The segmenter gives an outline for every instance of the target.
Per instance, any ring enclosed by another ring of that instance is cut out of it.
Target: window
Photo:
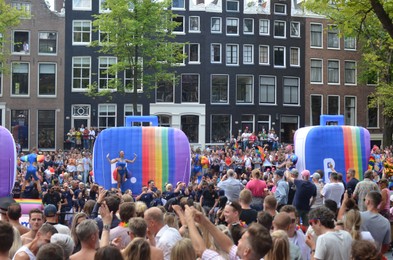
[[[199,102],[199,74],[182,74],[181,78],[182,96],[182,102]]]
[[[328,60],[328,84],[338,84],[340,83],[339,66],[339,61],[337,60]]]
[[[345,76],[345,84],[352,85],[356,85],[356,75],[357,77],[356,68],[356,62],[354,61],[345,61],[345,72],[344,70]]]
[[[13,48],[12,52],[20,54],[30,54],[30,33],[25,31],[14,31],[13,34]]]
[[[21,95],[25,96],[29,95],[29,63],[12,63],[12,90],[11,95]]]
[[[327,112],[328,115],[339,115],[339,108],[340,100],[339,102],[340,97],[338,96],[330,96],[330,94],[327,98],[328,103]]]
[[[22,149],[28,149],[29,145],[29,135],[30,137],[29,128],[29,110],[11,110],[11,132],[14,138],[14,140],[18,140],[20,144]]]
[[[213,114],[211,117],[211,137],[210,142],[215,143],[224,143],[229,140],[229,136],[231,123],[231,115],[217,115]]]
[[[73,22],[73,44],[76,45],[86,45],[90,43],[91,41],[91,21],[86,21],[76,20],[74,21]]]
[[[228,102],[228,90],[229,80],[228,75],[213,75],[215,74],[211,75],[211,103],[214,104],[227,104]]]
[[[220,63],[222,62],[221,57],[221,44],[211,44],[211,63]]]
[[[110,9],[106,7],[106,0],[100,0],[99,8],[99,12],[102,13],[111,11],[110,10]]]
[[[238,22],[239,22],[237,18],[227,18],[226,21],[226,34],[229,35],[237,35],[239,34],[238,27]]]
[[[99,62],[98,67],[99,65],[98,72],[98,89],[100,90],[114,88],[113,86],[110,86],[111,81],[115,79],[117,77],[116,73],[114,73],[109,71],[111,66],[115,64],[117,61],[115,57],[99,57]]]
[[[189,62],[190,64],[195,63],[200,63],[200,45],[198,44],[193,43],[189,44]]]
[[[189,19],[189,32],[200,32],[200,17],[198,16],[190,16]]]
[[[374,107],[369,107],[367,106],[368,109],[367,114],[367,127],[372,128],[377,128],[378,126],[378,118],[379,110],[378,106]],[[368,97],[368,106],[371,102],[371,97]]]
[[[56,111],[54,110],[38,110],[38,124],[37,122],[38,127],[37,132],[38,132],[37,139],[38,148],[41,149],[56,149],[56,115]]]
[[[222,21],[220,17],[212,17],[211,20],[211,33],[221,33],[221,21]]]
[[[184,9],[185,7],[185,0],[172,0],[172,9]]]
[[[92,10],[92,5],[91,1],[93,0],[73,0],[73,10],[84,10],[88,11]]]
[[[173,103],[174,101],[174,80],[162,80],[157,83],[156,94],[156,102],[166,102]]]
[[[349,37],[345,36],[344,39],[344,49],[347,50],[356,50],[356,37]]]
[[[290,50],[290,66],[300,66],[300,48],[295,47],[291,47]]]
[[[138,68],[129,69],[126,69],[124,72],[124,80],[125,92],[132,93],[133,93],[134,89],[134,74],[133,72],[137,69],[137,91],[138,93],[142,93],[143,91],[143,62],[141,57],[137,67]]]
[[[31,3],[29,2],[24,2],[14,1],[16,2],[11,2],[11,6],[16,9],[20,11],[24,12],[21,18],[27,19],[31,18]]]
[[[253,64],[254,62],[254,45],[250,44],[246,44],[244,45],[243,46],[243,64]]]
[[[264,65],[269,65],[270,61],[269,60],[269,46],[267,45],[260,45],[259,48],[259,64]]]
[[[310,41],[311,47],[323,48],[322,47],[322,24],[311,24],[311,37]]]
[[[262,35],[270,35],[270,31],[269,27],[270,23],[270,20],[266,19],[260,19],[259,22],[259,34]]]
[[[346,96],[345,99],[345,103],[344,107],[345,107],[344,115],[344,119],[345,125],[350,125],[355,126],[356,124],[356,97],[352,96]]]
[[[173,46],[176,59],[176,63],[179,65],[185,65],[185,45],[183,44],[175,44],[171,45]]]
[[[253,132],[254,130],[254,116],[250,114],[245,114],[241,115],[241,129],[245,129],[248,128],[250,132]]]
[[[316,126],[320,125],[320,117],[322,114],[322,106],[323,108],[322,101],[322,96],[320,95],[311,95],[311,111],[310,115],[311,117],[310,122],[311,126]]]
[[[48,96],[52,96],[56,95],[56,64],[52,63],[39,63],[39,78],[38,95],[41,96],[41,95]]]
[[[226,47],[226,64],[229,65],[238,65],[238,55],[239,57],[238,49],[238,45],[234,44],[227,44]]]
[[[198,143],[199,135],[199,117],[194,115],[185,115],[181,116],[181,129],[185,134],[187,136],[190,143]]]
[[[322,78],[322,60],[312,59],[311,60],[311,69],[310,74],[311,72],[310,79],[311,83],[323,83]]]
[[[110,34],[109,33],[105,31],[99,30],[99,43],[102,43],[100,44],[104,43],[104,44],[109,42],[110,38]]]
[[[157,115],[158,119],[158,126],[163,127],[171,127],[172,123],[171,125],[172,117],[169,115]]]
[[[56,54],[57,52],[57,32],[39,32],[39,54]]]
[[[274,66],[277,67],[285,67],[285,47],[279,47],[275,46],[274,49]]]
[[[259,95],[260,95],[259,99],[259,103],[264,104],[276,104],[276,78],[273,76],[260,76],[260,80]]]
[[[300,22],[293,22],[293,20],[290,24],[290,36],[293,37],[300,37]]]
[[[134,113],[133,105],[131,104],[125,104],[124,107],[124,121],[125,123],[125,118],[128,116],[138,116],[142,115],[143,107],[141,104],[137,104],[137,113]]]
[[[274,4],[274,13],[277,14],[284,14],[285,16],[286,12],[286,5],[284,4],[276,4],[278,3]]]
[[[338,29],[336,25],[332,25],[328,26],[328,48],[339,49],[340,47],[339,42]]]
[[[226,2],[226,10],[229,12],[239,12],[239,3],[238,1],[228,0]]]
[[[254,19],[250,18],[244,18],[243,23],[243,33],[246,34],[254,34]]]
[[[101,130],[111,127],[115,127],[116,125],[116,117],[117,105],[115,104],[99,104],[98,107],[98,128]]]
[[[178,23],[176,27],[174,28],[173,33],[183,33],[185,32],[184,27],[184,16],[179,15],[173,18],[174,23],[175,22]]]
[[[283,79],[283,96],[284,102],[282,102],[286,105],[299,105],[299,78],[295,78],[285,77]]]
[[[266,133],[267,131],[267,130],[271,129],[271,117],[272,116],[268,115],[261,114],[257,116],[257,128],[258,132]]]
[[[274,37],[279,38],[285,38],[286,36],[286,22],[284,21],[274,21]]]
[[[249,104],[253,103],[253,76],[239,76],[239,74],[236,78],[236,102],[245,104],[245,103]]]
[[[72,80],[73,78],[72,85],[72,90],[75,91],[87,90],[90,84],[91,66],[91,58],[89,57],[73,57],[72,60],[73,71]]]

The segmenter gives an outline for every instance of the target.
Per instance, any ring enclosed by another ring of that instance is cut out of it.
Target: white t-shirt
[[[337,207],[340,208],[341,206],[341,198],[345,190],[344,186],[341,182],[339,183],[329,183],[324,186],[321,193],[324,198],[324,202],[322,203],[325,203],[325,200],[330,199],[336,202],[337,203]]]
[[[318,236],[316,243],[314,258],[318,259],[329,260],[346,260],[350,259],[350,254],[352,242],[352,237],[347,231],[339,230],[337,231],[330,231]]]

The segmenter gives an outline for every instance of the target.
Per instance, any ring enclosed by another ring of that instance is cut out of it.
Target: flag
[[[236,139],[234,146],[234,150],[237,150],[239,147],[237,140]]]
[[[261,146],[257,146],[257,148],[256,152],[261,159],[264,160],[265,158],[265,154],[263,148]]]

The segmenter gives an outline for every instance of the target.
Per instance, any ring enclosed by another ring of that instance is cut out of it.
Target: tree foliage
[[[305,3],[305,8],[315,13],[323,15],[336,23],[342,34],[349,36],[356,36],[362,53],[362,59],[359,64],[360,78],[361,82],[365,83],[369,82],[371,77],[375,79],[376,90],[371,96],[371,102],[368,107],[373,107],[380,106],[384,117],[383,138],[383,144],[388,145],[392,144],[393,124],[393,81],[392,83],[393,70],[393,1],[369,0],[307,0]]]
[[[172,21],[174,16],[169,7],[171,2],[167,0],[163,1],[143,0],[106,0],[104,4],[106,9],[110,11],[95,15],[95,19],[93,23],[95,31],[99,32],[101,37],[101,41],[94,41],[91,47],[97,47],[99,52],[117,57],[117,63],[108,68],[110,74],[116,74],[121,72],[127,71],[132,79],[130,83],[126,85],[116,78],[110,81],[110,89],[114,89],[119,92],[123,92],[126,90],[132,90],[132,94],[134,109],[136,112],[137,100],[137,86],[143,85],[143,90],[147,92],[155,87],[157,81],[168,80],[173,80],[174,74],[173,68],[178,63],[179,59],[184,59],[183,49],[183,45],[175,42],[175,36],[172,32],[178,26],[178,22]]]
[[[20,22],[20,17],[24,16],[24,12],[17,10],[3,0],[0,0],[0,65],[5,64],[10,54],[9,48],[4,47],[8,46],[11,38],[9,34],[10,32],[10,28],[17,26]],[[0,71],[4,72],[8,72],[8,66],[0,66]]]

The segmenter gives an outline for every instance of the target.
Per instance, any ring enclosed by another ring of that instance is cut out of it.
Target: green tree
[[[118,60],[116,64],[111,65],[108,69],[108,73],[115,75],[120,72],[126,71],[128,77],[132,79],[129,83],[125,85],[115,77],[110,82],[108,92],[115,90],[122,93],[126,90],[131,90],[133,110],[137,112],[138,88],[143,87],[144,92],[148,92],[155,88],[156,82],[174,80],[174,67],[178,64],[179,60],[184,59],[183,49],[183,45],[174,41],[175,36],[172,32],[179,24],[172,19],[175,17],[170,8],[171,1],[135,0],[105,0],[104,6],[108,11],[95,16],[93,23],[95,31],[100,32],[100,41],[94,41],[91,46],[98,47],[99,52],[116,56]],[[90,92],[100,93],[94,86]],[[101,95],[106,95],[107,93],[101,91]]]
[[[347,36],[352,36],[357,37],[362,54],[362,59],[359,65],[360,71],[360,79],[365,83],[375,77],[376,90],[371,96],[371,102],[368,107],[372,107],[381,106],[384,121],[383,130],[383,141],[384,145],[388,145],[392,144],[393,125],[393,80],[392,82],[393,71],[393,1],[367,0],[307,0],[304,4],[305,8],[315,13],[323,15],[337,24],[341,33]]]
[[[3,71],[8,71],[8,66],[1,66],[6,63],[7,59],[10,54],[9,49],[2,46],[8,46],[11,37],[9,36],[10,28],[17,26],[20,22],[20,18],[24,15],[24,11],[19,11],[14,8],[9,4],[4,1],[6,0],[0,0],[0,71],[5,72]]]

